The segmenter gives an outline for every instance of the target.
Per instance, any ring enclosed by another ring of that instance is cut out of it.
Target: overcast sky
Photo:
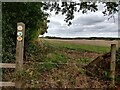
[[[54,12],[51,12],[51,14],[49,18],[48,18],[50,21],[49,25],[48,23],[49,28],[48,29],[48,33],[45,33],[44,36],[48,36],[65,37],[118,37],[118,16],[116,13],[115,18],[115,23],[113,18],[112,17],[109,21],[108,18],[108,16],[103,16],[102,12],[104,7],[104,5],[100,4],[99,3],[98,8],[99,10],[95,12],[89,12],[86,14],[82,14],[80,11],[79,13],[77,12],[75,13],[75,17],[72,21],[72,25],[70,26],[68,26],[64,20],[65,18],[65,16],[60,14],[59,15],[55,15]]]

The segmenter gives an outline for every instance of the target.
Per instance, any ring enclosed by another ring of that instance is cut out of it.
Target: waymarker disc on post
[[[17,39],[18,41],[22,41],[22,37],[20,36],[18,36]]]
[[[23,30],[23,27],[22,26],[18,26],[17,29],[19,30]]]
[[[19,36],[22,36],[24,34],[21,32],[17,32],[18,37]]]

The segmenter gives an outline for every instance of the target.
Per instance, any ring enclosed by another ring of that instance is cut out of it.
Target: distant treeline
[[[120,40],[120,38],[116,38],[106,37],[82,37],[70,38],[57,37],[45,36],[47,37],[43,37],[43,38],[52,39],[63,39],[72,40],[81,39],[94,40],[98,39],[101,40]]]

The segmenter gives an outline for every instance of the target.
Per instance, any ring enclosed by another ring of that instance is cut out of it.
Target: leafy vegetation
[[[120,47],[117,51],[117,56],[116,54],[117,58],[116,56],[117,59],[117,62],[120,66]]]
[[[79,63],[85,64],[86,63],[87,64],[93,60],[93,58],[79,58],[78,61],[79,59]]]
[[[60,2],[62,3],[56,2],[47,2],[43,4],[45,4],[43,8],[45,10],[55,11],[55,14],[60,14],[58,13],[62,12],[62,14],[66,16],[64,20],[65,21],[69,24],[67,25],[71,25],[72,24],[71,22],[72,18],[73,20],[75,16],[74,13],[77,12],[82,12],[84,14],[88,12],[88,11],[93,12],[99,11],[98,10],[98,5],[96,4],[101,3],[105,5],[103,12],[102,10],[102,12],[104,16],[108,15],[110,17],[107,19],[114,18],[114,14],[117,13],[118,13],[119,9],[118,8],[119,4],[117,3],[120,3],[116,1],[114,2],[96,2],[90,1],[88,2]]]
[[[117,73],[116,80],[119,84],[120,86],[120,68],[119,70],[120,64],[120,47],[117,51],[117,56],[116,54],[117,58],[116,56],[117,61],[116,64],[117,64],[116,69],[117,67]]]
[[[42,11],[44,10],[41,9],[43,5],[43,3],[39,2],[41,3],[34,2],[36,3],[26,2],[3,2],[2,5],[2,44],[3,62],[14,62],[15,58],[16,40],[16,33],[17,29],[16,31],[17,23],[19,22],[23,22],[25,25],[25,30],[26,28],[25,35],[25,51],[29,51],[28,48],[32,46],[31,45],[35,39],[37,39],[40,34],[45,34],[43,33],[47,32],[47,20],[48,14]]]

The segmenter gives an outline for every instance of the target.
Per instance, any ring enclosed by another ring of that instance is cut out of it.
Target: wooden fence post
[[[24,42],[25,28],[25,24],[21,22],[19,23],[17,23],[17,40],[16,53],[16,73],[19,73],[23,68],[23,57],[24,53],[23,55],[24,51]],[[21,79],[17,80],[16,79],[15,86],[17,88],[21,88],[22,84],[22,83]]]
[[[116,61],[116,44],[111,44],[111,57],[110,66],[111,78],[111,87],[115,87],[115,73]]]

